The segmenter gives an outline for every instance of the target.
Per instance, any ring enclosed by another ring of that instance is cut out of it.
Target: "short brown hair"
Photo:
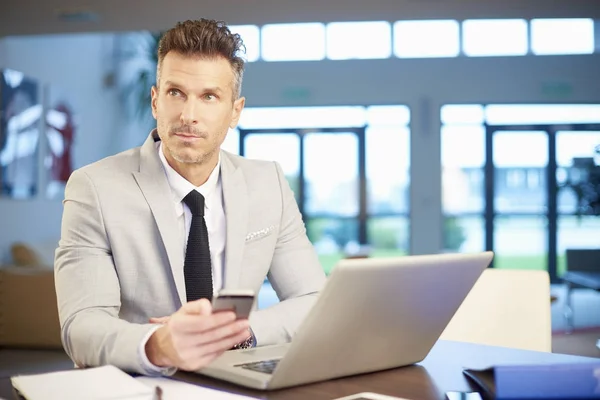
[[[234,74],[234,88],[233,99],[238,98],[241,94],[241,89],[245,60],[242,56],[245,52],[245,47],[239,34],[233,34],[223,21],[202,19],[198,20],[190,20],[179,22],[172,28],[163,34],[158,45],[157,86],[160,75],[160,68],[165,57],[171,50],[186,56],[204,58],[213,58],[222,57],[229,61]]]

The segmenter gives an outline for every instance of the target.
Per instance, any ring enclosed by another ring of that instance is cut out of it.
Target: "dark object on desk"
[[[600,361],[599,363],[535,365],[498,366],[483,370],[468,370],[462,371],[473,383],[481,389],[484,400],[524,400],[547,399],[563,400],[572,399],[600,399]]]
[[[582,287],[600,291],[600,248],[598,249],[566,249],[566,255],[567,271],[562,277],[563,282],[565,282],[567,288],[566,293],[564,315],[567,322],[567,329],[570,330],[573,328],[573,312],[571,304],[571,288]]]
[[[451,392],[446,392],[445,397],[446,395],[446,400],[482,400],[480,393],[476,392],[467,392],[449,391]]]

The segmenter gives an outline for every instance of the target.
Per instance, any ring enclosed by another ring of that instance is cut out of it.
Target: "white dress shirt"
[[[196,190],[205,197],[205,219],[208,232],[212,271],[213,285],[213,293],[216,294],[222,288],[224,264],[224,256],[226,237],[226,223],[223,203],[222,186],[220,176],[220,157],[216,166],[205,183],[198,188],[184,178],[171,167],[164,156],[162,142],[158,141],[157,146],[157,151],[171,189],[171,198],[176,212],[182,246],[183,260],[185,255],[192,216],[190,209],[183,201],[184,197],[192,190]],[[169,374],[172,370],[157,367],[148,360],[145,350],[145,346],[150,337],[159,327],[158,326],[147,334],[140,345],[139,352],[142,363],[150,373],[158,373]],[[171,265],[172,269],[183,269],[184,265]]]

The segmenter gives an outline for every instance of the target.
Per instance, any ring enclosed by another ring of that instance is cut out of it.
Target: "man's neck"
[[[169,155],[165,153],[165,157],[170,166],[180,175],[196,187],[203,185],[207,181],[217,164],[218,160],[218,153],[201,163],[181,163],[175,160]]]

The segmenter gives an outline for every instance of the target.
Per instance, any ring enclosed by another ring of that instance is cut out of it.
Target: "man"
[[[157,125],[142,146],[102,160],[75,171],[66,186],[61,239],[56,253],[55,276],[63,344],[70,357],[80,366],[112,364],[125,370],[147,374],[171,373],[175,369],[195,370],[206,365],[227,350],[252,345],[266,345],[290,341],[326,279],[309,240],[291,190],[278,163],[245,159],[220,150],[228,129],[236,126],[245,101],[240,95],[244,63],[240,57],[241,39],[221,22],[204,20],[180,22],[162,37],[158,51],[157,84],[152,90],[152,109]],[[210,298],[222,288],[259,290],[267,275],[282,302],[270,308],[253,312],[249,319],[236,320],[233,312],[212,312]]]

